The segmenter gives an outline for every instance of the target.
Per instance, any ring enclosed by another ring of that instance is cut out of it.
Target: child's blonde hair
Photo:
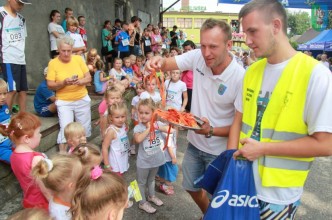
[[[131,60],[130,57],[124,57],[123,59],[123,63],[128,60],[130,61]]]
[[[56,155],[50,159],[43,159],[37,163],[37,164],[32,170],[32,175],[36,178],[34,179],[40,180],[44,183],[45,187],[51,190],[56,193],[63,192],[66,187],[66,184],[72,182],[76,183],[81,174],[82,170],[82,165],[80,161],[77,156],[71,155]]]
[[[122,99],[123,92],[119,89],[117,85],[112,85],[114,86],[109,87],[106,91],[104,95],[105,99],[109,99],[108,98],[111,94],[118,93]]]
[[[78,134],[84,134],[85,136],[85,129],[81,123],[77,122],[72,122],[68,124],[67,124],[64,129],[64,134],[67,141],[75,135]]]
[[[98,59],[95,64],[97,70],[99,70],[103,71],[105,67],[105,66],[104,62],[100,59]]]
[[[79,25],[78,20],[74,17],[72,16],[68,18],[67,21],[67,29],[69,29],[69,26],[73,26],[78,27]]]
[[[51,218],[49,214],[45,209],[37,208],[26,208],[14,214],[7,219],[8,220],[23,220],[21,219],[28,220],[53,220],[53,218]]]
[[[31,137],[34,135],[34,131],[39,127],[41,126],[41,122],[39,118],[35,115],[31,113],[25,112],[19,112],[18,114],[13,116],[8,126],[0,124],[0,132],[3,136],[7,136],[14,142],[15,142],[21,137],[25,135],[29,136],[27,137]]]
[[[97,49],[96,48],[92,48],[88,51],[87,56],[87,63],[90,62],[91,58],[91,56],[93,56],[97,57],[98,55]]]
[[[138,110],[140,107],[141,106],[145,106],[149,107],[152,111],[153,113],[157,107],[154,101],[150,98],[146,99],[142,99],[138,102],[137,107]]]
[[[127,107],[125,103],[121,102],[122,103],[115,103],[110,106],[108,106],[108,115],[110,115],[114,114],[115,111],[124,111],[127,116],[127,111],[128,111]]]
[[[8,90],[8,88],[7,84],[4,80],[0,78],[0,89],[4,89]]]
[[[96,179],[91,179],[91,172],[86,172],[78,182],[76,191],[72,202],[72,206],[70,210],[72,213],[72,220],[79,220],[88,219],[97,214],[108,208],[108,206],[112,205],[112,209],[117,210],[124,206],[128,200],[128,195],[127,186],[123,178],[115,174],[111,173],[104,173]]]
[[[101,157],[101,153],[97,146],[93,144],[89,143],[81,143],[83,144],[79,144],[73,151],[72,154],[76,155],[80,160],[83,165],[88,167],[91,168],[97,164],[92,164],[93,162],[94,157]]]
[[[113,63],[114,65],[116,61],[121,61],[122,63],[122,59],[117,57],[115,57]]]

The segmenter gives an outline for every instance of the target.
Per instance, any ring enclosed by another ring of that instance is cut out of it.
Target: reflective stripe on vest
[[[273,91],[261,121],[260,142],[279,142],[292,140],[308,136],[308,129],[306,124],[303,120],[304,109],[306,100],[306,93],[313,68],[318,62],[304,54],[299,53],[292,57],[284,69]],[[314,158],[279,157],[271,156],[264,156],[259,159],[258,167],[263,187],[303,187],[311,165]],[[243,114],[240,139],[244,138],[251,137],[256,122],[257,114],[257,100],[263,79],[264,71],[267,61],[265,58],[251,65],[248,69],[245,76],[243,86]],[[243,147],[239,142],[239,148]]]

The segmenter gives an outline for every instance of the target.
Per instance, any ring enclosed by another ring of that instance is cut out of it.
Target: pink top
[[[104,115],[104,114],[107,109],[107,104],[105,99],[103,99],[98,108],[99,113],[100,115]]]
[[[162,43],[162,39],[160,34],[152,34],[152,44],[155,44],[153,45],[152,46],[152,51],[155,51],[153,52],[157,51],[158,47],[158,44]]]
[[[185,83],[187,87],[187,89],[192,89],[193,81],[193,71],[189,70],[184,71],[182,72],[181,81],[185,82]]]
[[[30,174],[32,169],[32,161],[35,156],[44,156],[38,152],[30,152],[18,153],[14,151],[10,157],[11,167],[15,175],[18,180],[23,191],[23,208],[31,208],[35,207],[42,208],[48,210],[48,201],[45,197],[41,191],[39,187],[34,181]]]

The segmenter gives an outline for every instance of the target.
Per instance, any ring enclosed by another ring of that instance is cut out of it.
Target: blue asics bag
[[[236,159],[227,155],[227,160],[224,164],[221,176],[213,195],[207,211],[204,216],[204,220],[255,220],[260,219],[259,207],[257,197],[252,168],[252,162],[244,159]],[[233,154],[234,150],[227,152],[227,154]]]
[[[216,159],[209,164],[207,169],[202,177],[195,181],[195,185],[198,187],[205,189],[209,194],[213,195],[217,186],[218,186],[219,181],[223,174],[225,172],[230,159],[232,158],[233,154],[236,150],[225,150],[227,151],[222,152]]]

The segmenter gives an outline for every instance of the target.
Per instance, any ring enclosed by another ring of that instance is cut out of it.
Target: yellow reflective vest
[[[282,73],[273,91],[268,104],[262,118],[260,132],[260,142],[279,142],[297,139],[308,135],[308,129],[303,117],[306,100],[306,95],[307,89],[313,68],[319,62],[302,53],[297,53],[288,63]],[[289,157],[263,156],[258,159],[258,164],[259,174],[262,180],[263,187],[303,187],[314,158],[299,158]],[[250,137],[255,126],[257,114],[257,101],[261,87],[264,71],[268,59],[263,59],[250,66],[245,75],[243,89],[243,117],[240,138]],[[242,148],[241,143],[238,148]]]

